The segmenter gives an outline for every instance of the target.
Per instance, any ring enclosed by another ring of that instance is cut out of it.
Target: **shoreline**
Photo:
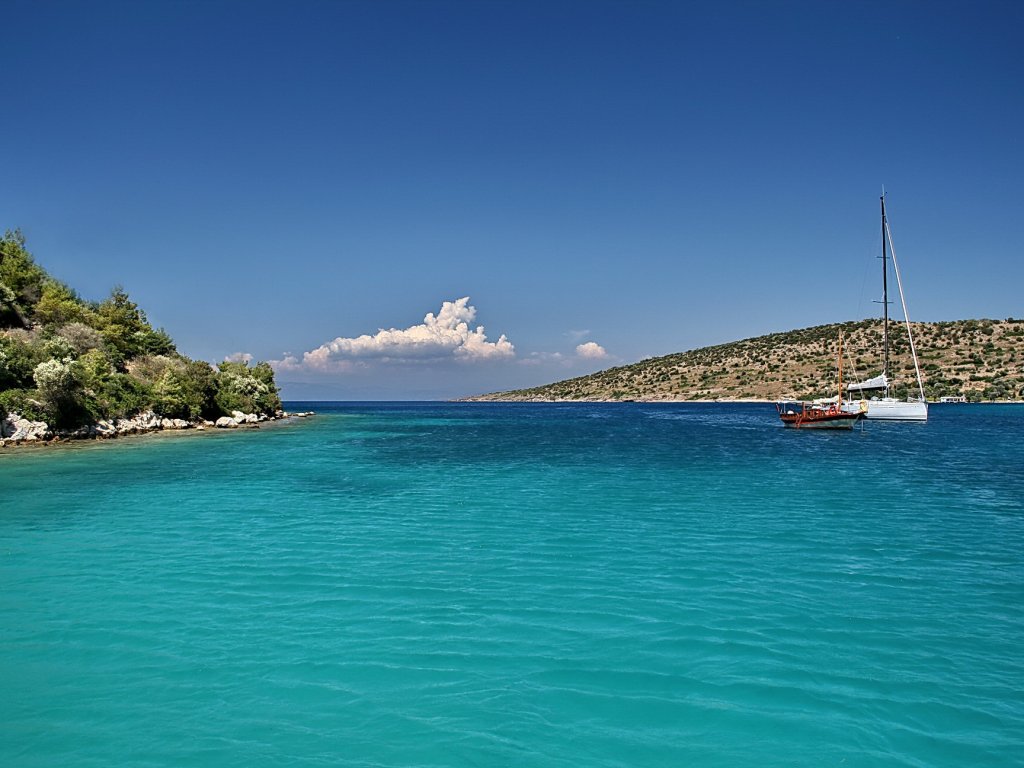
[[[214,421],[202,419],[191,421],[179,419],[162,419],[149,411],[128,419],[114,419],[90,424],[71,430],[51,430],[45,422],[35,422],[25,419],[14,413],[8,414],[0,420],[0,454],[6,449],[65,447],[129,438],[165,434],[196,434],[236,429],[259,429],[261,425],[274,425],[315,416],[314,411],[292,412],[279,411],[273,415],[261,414],[247,414],[237,411],[230,416],[221,417]]]
[[[688,404],[774,404],[781,401],[788,402],[802,400],[796,397],[790,398],[768,399],[758,398],[710,399],[598,399],[580,398],[576,399],[516,398],[501,398],[471,397],[448,401],[454,403],[490,403],[555,404],[568,404],[572,403],[589,404]],[[939,401],[927,401],[928,406],[963,405],[1024,405],[1024,400],[979,400],[963,403],[943,403]]]

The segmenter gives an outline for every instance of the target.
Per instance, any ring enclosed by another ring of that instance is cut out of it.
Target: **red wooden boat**
[[[865,410],[851,412],[842,410],[842,333],[840,331],[838,361],[838,385],[839,393],[835,401],[795,402],[782,401],[777,403],[777,409],[784,426],[789,427],[809,429],[852,429],[853,425],[865,417]]]
[[[788,427],[814,429],[852,429],[853,425],[865,417],[863,412],[850,413],[842,410],[838,403],[820,404],[803,402],[795,403],[789,403],[779,402],[777,406],[782,423]]]

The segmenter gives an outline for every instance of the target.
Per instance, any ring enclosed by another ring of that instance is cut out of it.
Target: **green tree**
[[[37,365],[33,372],[33,377],[44,405],[48,417],[47,421],[56,426],[71,426],[84,422],[87,414],[83,408],[82,386],[71,358],[48,360]]]
[[[76,375],[81,385],[83,406],[94,420],[127,417],[135,414],[151,406],[153,398],[152,389],[146,382],[127,374],[116,371],[114,365],[102,350],[94,349],[83,354],[75,363]]]
[[[106,342],[112,347],[126,360],[145,354],[157,355],[175,353],[174,345],[168,334],[162,330],[154,330],[148,322],[145,314],[129,297],[122,287],[118,286],[113,289],[109,298],[102,302],[97,309],[98,319],[98,326]]]
[[[270,415],[281,408],[281,404],[274,381],[272,368],[266,363],[259,363],[251,370],[245,362],[225,361],[218,366],[216,401],[219,408],[225,413],[236,411]]]
[[[156,414],[166,418],[172,418],[189,419],[193,418],[193,410],[185,386],[184,378],[177,370],[167,368],[153,386],[153,410]]]
[[[213,419],[219,414],[216,398],[217,389],[216,374],[212,366],[204,361],[194,361],[186,359],[185,367],[181,373],[183,378],[183,385],[187,398],[190,410],[190,419],[201,418]]]
[[[31,255],[25,248],[25,239],[20,230],[7,230],[0,240],[0,319],[1,327],[25,327],[33,314],[34,309],[42,294],[44,284],[47,278],[45,271],[36,265]]]
[[[40,298],[35,308],[34,319],[45,326],[54,327],[61,326],[76,322],[87,322],[90,318],[91,310],[78,296],[73,290],[58,281],[50,279],[43,284]]]
[[[0,390],[30,387],[34,385],[32,374],[35,367],[41,361],[37,352],[27,343],[10,335],[0,333]]]

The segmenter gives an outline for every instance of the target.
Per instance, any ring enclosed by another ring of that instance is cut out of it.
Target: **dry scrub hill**
[[[811,327],[655,358],[535,388],[483,395],[468,399],[477,401],[742,400],[775,400],[783,398],[814,398],[836,392],[836,363],[839,329],[844,331],[844,381],[877,375],[881,368],[882,320],[876,319]],[[912,324],[927,399],[933,400],[945,395],[966,395],[969,400],[1024,400],[1024,320],[970,320]],[[891,376],[895,380],[899,397],[916,391],[913,363],[904,325],[893,322],[890,327]]]

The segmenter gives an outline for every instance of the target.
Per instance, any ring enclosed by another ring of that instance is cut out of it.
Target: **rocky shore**
[[[148,410],[132,418],[104,420],[72,430],[53,429],[45,422],[28,420],[15,413],[10,413],[0,420],[0,447],[54,443],[74,440],[105,439],[163,431],[223,429],[257,426],[264,422],[313,416],[313,412],[290,413],[278,410],[274,415],[233,412],[231,416],[223,416],[214,421],[203,420],[193,421],[163,418]]]

